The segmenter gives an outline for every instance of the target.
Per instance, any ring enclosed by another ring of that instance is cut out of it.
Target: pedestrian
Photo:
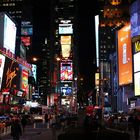
[[[45,123],[48,123],[49,120],[48,115],[46,112],[45,117]]]
[[[84,125],[83,123],[85,131],[85,132],[89,132],[87,133],[91,132],[92,128],[92,116],[90,114],[86,114],[86,115],[84,119]]]
[[[14,119],[16,120],[13,120],[11,127],[11,135],[13,138],[13,140],[19,140],[20,138],[21,135],[22,137],[22,129],[18,119]]]
[[[26,116],[22,116],[21,121],[21,123],[22,127],[24,133],[25,132],[25,128],[27,124],[27,120]]]
[[[139,129],[140,125],[140,119],[139,121],[138,116],[135,115],[132,122],[134,131],[135,140],[138,140],[139,139],[139,135],[140,127]]]

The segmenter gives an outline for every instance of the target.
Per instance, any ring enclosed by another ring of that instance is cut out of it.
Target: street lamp
[[[32,60],[33,62],[37,62],[38,60],[38,58],[37,57],[33,57]]]

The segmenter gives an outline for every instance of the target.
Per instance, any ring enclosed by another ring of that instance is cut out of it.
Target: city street
[[[69,138],[73,138],[73,136],[75,136],[76,133],[76,137],[75,137],[76,139],[78,135],[79,138],[81,138],[85,139],[85,135],[83,135],[83,128],[81,127],[76,127],[78,128],[69,129],[68,131],[64,131],[67,133],[63,133],[62,130],[54,130],[54,132],[52,128],[48,128],[43,124],[41,123],[36,126],[38,127],[33,127],[36,125],[31,125],[27,126],[25,131],[21,137],[20,140],[47,140],[45,139],[50,140],[61,140],[63,136],[58,139],[58,135],[62,134],[66,134],[63,139],[64,139],[68,136]],[[108,133],[107,135],[108,131],[110,133],[109,131],[114,131],[108,129],[107,131],[101,132],[101,131],[95,135],[92,136],[97,140],[101,140],[101,137],[107,138],[108,136],[107,137]],[[12,138],[10,134],[6,134],[8,135],[2,136],[1,137],[0,136],[1,140],[12,140]],[[130,136],[130,140],[135,140],[133,135],[131,134]],[[98,137],[99,135],[100,137],[100,138]],[[89,135],[88,137],[90,137]],[[128,140],[127,138],[126,140]],[[117,134],[117,131],[116,132]]]

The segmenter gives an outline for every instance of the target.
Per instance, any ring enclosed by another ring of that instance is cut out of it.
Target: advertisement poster
[[[14,88],[19,89],[20,85],[20,77],[19,64],[15,61],[7,57],[6,57],[5,61],[5,65],[3,75],[2,86],[2,90],[7,89],[9,89]]]
[[[28,93],[28,89],[29,91],[28,86],[28,71],[24,69],[22,71],[22,90],[26,92],[27,93]]]
[[[5,60],[5,55],[4,57],[1,53],[0,56],[0,91],[1,89],[2,81],[4,68]]]
[[[131,37],[133,37],[139,35],[140,35],[140,21],[139,23],[140,19],[140,5],[139,7],[140,3],[140,0],[137,0],[131,5],[130,10],[130,15],[131,29]]]
[[[73,80],[73,69],[72,62],[68,62],[66,63],[61,63],[60,73],[60,77],[61,81],[69,81]]]
[[[119,85],[124,85],[132,83],[132,54],[131,45],[130,30],[130,24],[129,24],[125,26],[118,31],[118,56],[119,72]]]
[[[134,75],[134,84],[135,82],[134,87],[134,89],[135,93],[134,91],[135,95],[136,96],[140,95],[140,72],[136,73]]]

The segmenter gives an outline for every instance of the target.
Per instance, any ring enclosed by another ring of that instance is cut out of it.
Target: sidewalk
[[[63,133],[61,129],[57,130],[50,128],[33,128],[33,126],[28,126],[26,129],[25,133],[23,133],[23,134],[20,138],[20,140],[47,140],[45,139],[50,140],[57,140],[58,135],[62,133]],[[12,140],[12,138],[9,132],[8,134],[2,135],[0,136],[0,140]]]

